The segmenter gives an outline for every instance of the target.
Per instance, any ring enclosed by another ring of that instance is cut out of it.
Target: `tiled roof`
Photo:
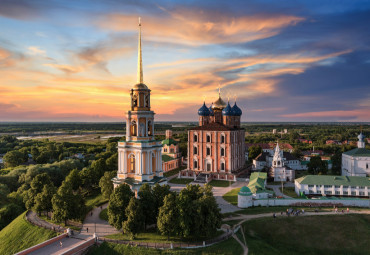
[[[254,193],[255,193],[259,190],[265,190],[265,181],[267,178],[267,173],[261,172],[253,172],[250,177],[248,188]]]
[[[219,123],[213,122],[202,126],[196,127],[189,129],[190,130],[201,130],[218,131],[227,131],[242,130],[242,128],[232,128]]]
[[[167,162],[173,160],[175,159],[173,158],[172,157],[168,155],[162,154],[162,160],[163,162]]]
[[[370,150],[369,150],[365,148],[355,148],[355,149],[342,153],[344,154],[352,156],[366,156],[370,157]]]
[[[366,186],[370,187],[370,179],[369,177],[347,176],[338,176],[318,175],[309,175],[296,179],[297,182],[301,184],[316,185],[334,185],[341,186],[339,185],[350,186]]]

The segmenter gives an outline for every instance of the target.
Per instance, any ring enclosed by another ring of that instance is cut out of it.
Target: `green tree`
[[[164,205],[163,204],[165,196],[169,194],[170,192],[170,186],[168,185],[163,185],[155,184],[152,190],[153,190],[153,194],[155,203],[154,210],[155,218],[158,218],[159,208]]]
[[[74,193],[72,188],[72,184],[68,182],[63,182],[59,188],[57,192],[52,199],[53,215],[53,219],[60,222],[65,221],[65,225],[68,219],[77,219],[81,220],[84,216],[86,209],[85,202],[82,196],[78,193]]]
[[[73,169],[67,176],[65,180],[67,182],[71,183],[72,187],[73,190],[77,190],[80,186],[81,184],[81,179],[79,173],[80,172],[76,169]]]
[[[141,205],[142,205],[144,217],[144,225],[145,229],[148,224],[152,224],[156,222],[156,216],[154,212],[159,208],[155,208],[156,204],[156,203],[152,188],[149,184],[145,183],[145,184],[141,186],[137,196],[139,196]]]
[[[35,198],[35,203],[34,207],[35,211],[39,213],[43,211],[48,212],[52,210],[52,199],[56,191],[56,190],[53,184],[47,184],[49,185],[44,185],[44,186],[41,193],[37,194]]]
[[[134,239],[137,233],[138,233],[143,229],[144,225],[144,220],[143,207],[142,209],[141,204],[135,197],[131,197],[130,201],[126,209],[125,208],[125,213],[127,217],[127,220],[122,223],[122,229],[124,233],[128,234],[131,238],[132,239]]]
[[[13,150],[6,153],[3,159],[4,159],[5,165],[7,167],[15,167],[25,162],[24,157],[24,153],[21,152],[17,150]]]
[[[249,146],[248,153],[248,157],[250,162],[252,162],[254,158],[255,159],[261,152],[262,154],[262,148],[259,146],[251,146],[250,148]]]
[[[106,160],[106,171],[112,171],[117,169],[118,163],[118,154],[117,152],[115,153],[110,157]]]
[[[121,229],[122,227],[122,222],[126,221],[127,217],[126,218],[125,210],[128,205],[130,200],[134,195],[130,188],[127,184],[123,184],[115,188],[110,198],[108,208],[108,219],[109,223],[117,229]]]
[[[341,175],[342,156],[342,152],[339,150],[337,150],[333,156],[331,158],[332,164],[332,168],[331,170],[333,175]]]
[[[308,172],[311,174],[318,175],[318,174],[322,175],[326,174],[328,169],[327,167],[327,163],[322,160],[320,156],[314,156],[316,157],[311,157],[310,161],[308,164]]]
[[[179,215],[177,203],[177,194],[175,193],[170,193],[165,197],[163,206],[159,209],[159,214],[157,220],[157,225],[159,230],[162,235],[167,235],[167,240],[169,240],[170,235],[174,235],[177,233],[178,227]]]
[[[52,183],[48,174],[46,173],[42,173],[37,175],[36,175],[30,184],[30,188],[25,195],[24,200],[25,205],[27,209],[30,209],[34,207],[35,203],[35,199],[38,194],[42,192],[45,185],[52,185]]]
[[[99,187],[101,188],[101,192],[104,198],[109,198],[111,195],[113,191],[113,186],[112,177],[113,179],[116,175],[116,171],[111,171],[109,172],[105,172],[104,174],[101,178],[99,182]]]

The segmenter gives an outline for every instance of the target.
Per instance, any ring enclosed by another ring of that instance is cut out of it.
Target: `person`
[[[344,210],[342,208],[342,213],[344,213]]]
[[[86,230],[88,234],[88,226],[86,229]]]
[[[63,245],[62,241],[60,241],[60,247],[64,246]]]
[[[102,206],[100,206],[101,211],[102,210]]]
[[[91,217],[93,214],[93,212],[91,212]]]
[[[281,215],[282,217],[283,213],[281,210]]]
[[[273,214],[273,218],[276,218],[276,214],[274,212]]]
[[[303,208],[302,210],[302,214],[306,213],[305,212]]]
[[[347,206],[347,213],[349,213],[349,208]]]

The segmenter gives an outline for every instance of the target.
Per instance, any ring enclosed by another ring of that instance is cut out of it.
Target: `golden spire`
[[[221,94],[220,88],[221,86],[219,82],[219,99],[220,97],[220,92]]]
[[[142,84],[143,82],[143,74],[142,61],[142,57],[141,40],[141,19],[139,16],[139,30],[138,47],[138,63],[137,78],[137,82],[138,84]]]

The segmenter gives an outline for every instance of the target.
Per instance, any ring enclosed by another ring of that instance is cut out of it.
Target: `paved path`
[[[61,240],[62,244],[62,248],[60,245],[60,242],[58,241],[42,248],[36,251],[29,253],[29,255],[54,255],[61,254],[66,251],[85,242],[87,239],[91,238],[91,236],[81,235],[75,236],[77,237],[64,238]]]
[[[45,228],[51,229],[60,230],[59,232],[64,232],[65,228],[55,224],[49,222],[39,218],[37,215],[37,213],[33,211],[28,211],[27,215],[26,215],[28,220],[35,225],[41,226]]]
[[[107,235],[119,233],[119,231],[118,231],[107,222],[99,218],[99,213],[108,206],[108,203],[105,204],[101,206],[103,207],[97,207],[92,210],[86,217],[83,224],[81,231],[81,234],[86,235],[92,235],[96,233],[98,237],[102,237]]]
[[[286,195],[282,193],[280,189],[281,187],[281,185],[266,185],[267,188],[272,188],[276,195],[276,196],[280,196],[286,198],[291,198],[291,197]],[[294,187],[294,185],[295,184],[287,182],[289,183],[284,183],[284,188],[287,187]]]

